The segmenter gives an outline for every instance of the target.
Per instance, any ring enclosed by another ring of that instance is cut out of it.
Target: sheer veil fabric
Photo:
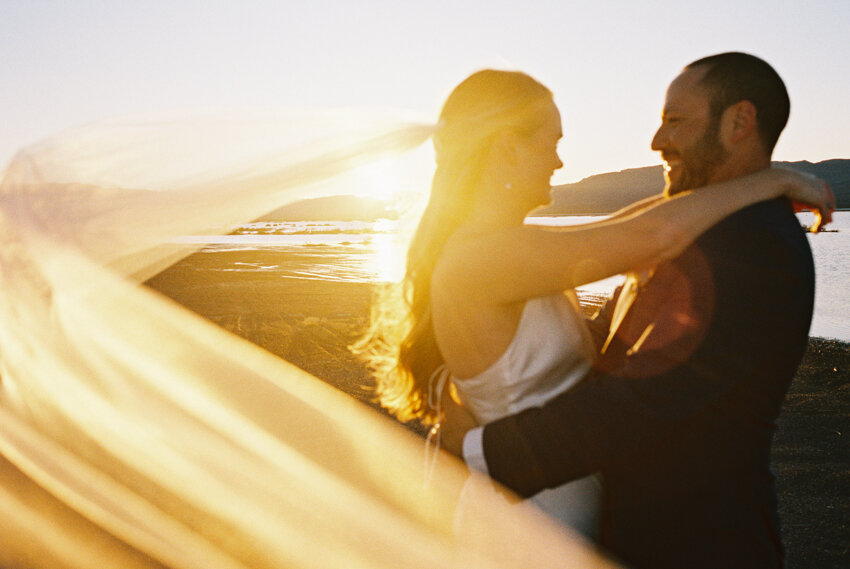
[[[408,121],[393,112],[300,111],[187,118],[147,117],[110,121],[73,130],[21,151],[8,166],[0,183],[0,540],[1,567],[167,567],[240,568],[247,567],[376,568],[612,566],[541,516],[520,514],[499,501],[487,502],[459,533],[451,526],[456,499],[468,475],[453,459],[442,458],[434,484],[423,485],[422,441],[391,421],[286,362],[221,329],[139,284],[198,247],[199,237],[222,233],[296,199],[333,193],[366,163],[413,155],[431,134],[433,126]]]

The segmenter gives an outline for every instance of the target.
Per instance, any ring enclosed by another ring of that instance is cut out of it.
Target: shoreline
[[[217,255],[194,254],[145,283],[216,324],[285,359],[345,393],[377,409],[371,395],[372,380],[362,363],[346,349],[366,329],[374,284],[288,278],[273,272],[234,270]],[[791,386],[779,417],[772,455],[773,468],[776,475],[788,569],[838,568],[850,555],[850,446],[847,442],[850,432],[850,343],[812,336],[806,353]],[[603,298],[584,295],[581,299],[583,311],[592,312]],[[279,253],[239,252],[239,260],[244,262]]]

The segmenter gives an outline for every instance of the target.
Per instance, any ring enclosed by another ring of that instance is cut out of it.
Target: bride
[[[384,112],[301,109],[273,114],[122,118],[73,129],[21,150],[0,175],[0,528],[0,566],[36,569],[105,567],[230,569],[296,567],[331,569],[342,567],[394,568],[491,567],[613,566],[538,516],[519,516],[494,501],[469,518],[463,541],[452,530],[456,499],[467,478],[461,464],[447,457],[441,460],[441,484],[422,487],[420,439],[399,425],[268,352],[218,327],[140,284],[209,240],[290,202],[339,190],[322,185],[333,176],[353,174],[356,167],[423,145],[435,125],[405,122]]]
[[[403,311],[393,319],[391,309],[376,310],[372,332],[357,346],[375,373],[380,402],[403,421],[418,419],[432,426],[440,421],[439,400],[447,382],[480,425],[542,403],[573,386],[589,371],[595,355],[594,343],[580,315],[573,288],[633,269],[647,268],[677,255],[704,231],[737,209],[784,194],[799,200],[822,200],[818,186],[803,176],[774,168],[702,191],[662,200],[652,198],[623,210],[604,222],[564,228],[536,227],[523,222],[530,211],[549,202],[550,176],[563,165],[555,149],[562,135],[560,116],[548,89],[524,73],[485,70],[472,75],[458,85],[445,102],[434,138],[437,165],[429,202],[410,245],[402,291]],[[595,535],[600,486],[593,476],[536,495],[531,500],[553,517],[590,537]],[[388,306],[399,298],[384,300]]]

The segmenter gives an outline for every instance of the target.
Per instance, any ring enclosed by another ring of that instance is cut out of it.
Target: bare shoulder
[[[512,260],[521,251],[534,244],[545,231],[538,228],[523,226],[484,232],[458,231],[448,239],[438,260],[435,272],[439,272],[442,278],[463,280],[468,277],[477,278],[489,272],[501,273],[508,268]]]
[[[472,269],[470,261],[478,257],[476,253],[486,246],[486,236],[457,231],[449,237],[445,243],[436,261],[432,275],[432,293],[447,288],[458,288],[467,278]]]
[[[434,289],[449,292],[453,297],[470,298],[473,294],[475,299],[490,305],[508,305],[538,296],[542,296],[574,287],[571,276],[575,273],[567,270],[579,257],[575,249],[576,239],[570,240],[563,233],[527,226],[516,226],[484,233],[458,232],[447,241],[435,267],[431,284]]]

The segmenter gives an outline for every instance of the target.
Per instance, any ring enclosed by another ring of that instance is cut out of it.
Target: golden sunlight
[[[344,193],[393,202],[400,200],[404,196],[427,195],[434,171],[435,159],[433,149],[429,143],[414,150],[397,155],[389,156],[366,164],[354,170],[346,181],[351,184]]]
[[[398,282],[403,278],[405,266],[405,255],[406,249],[397,231],[396,221],[387,220],[377,220],[374,225],[375,233],[371,238],[371,243],[374,253],[369,262],[368,272],[374,275],[377,282]]]
[[[390,158],[375,161],[358,168],[353,174],[353,185],[350,192],[355,195],[386,201],[390,201],[397,196],[402,186],[403,175],[398,166],[397,161]]]

